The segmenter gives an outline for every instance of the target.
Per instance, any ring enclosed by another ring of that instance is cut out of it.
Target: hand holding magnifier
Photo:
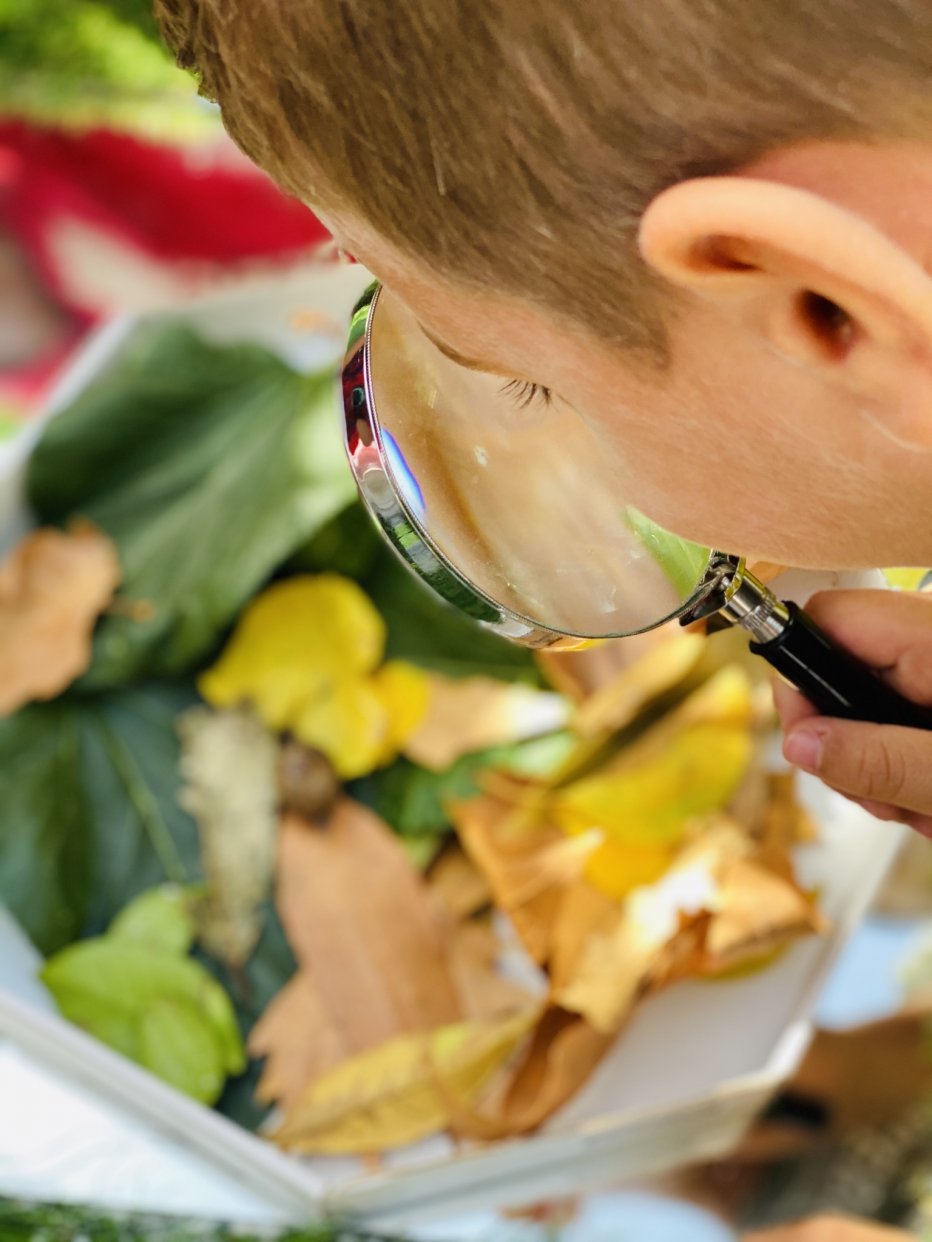
[[[766,659],[823,714],[932,730],[932,711],[902,697],[869,668],[832,642],[796,605],[781,602],[734,557],[694,545],[658,529],[624,501],[598,438],[569,408],[523,409],[495,377],[456,366],[430,343],[406,308],[376,284],[365,293],[354,316],[343,374],[347,452],[364,503],[404,562],[443,599],[510,640],[534,647],[572,646],[584,639],[630,636],[678,618],[684,623],[711,616],[749,631],[752,651]]]

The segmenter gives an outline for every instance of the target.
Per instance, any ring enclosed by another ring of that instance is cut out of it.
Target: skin
[[[796,1225],[786,1226],[745,1236],[745,1242],[909,1242],[914,1237],[901,1231],[838,1217],[825,1216],[814,1218]]]
[[[669,188],[648,206],[639,228],[641,256],[667,283],[676,307],[669,324],[671,366],[658,371],[531,303],[441,280],[419,258],[399,252],[356,217],[320,212],[341,246],[359,257],[413,313],[426,333],[446,350],[498,375],[544,384],[600,434],[622,496],[663,526],[701,543],[776,564],[835,569],[932,564],[932,144],[804,143],[776,151],[731,176],[690,180]],[[904,818],[923,833],[932,833],[932,734],[820,719],[798,694],[782,686],[778,692],[787,757],[884,818]],[[812,606],[825,627],[915,699],[932,704],[932,605],[884,593],[879,600],[839,593]]]

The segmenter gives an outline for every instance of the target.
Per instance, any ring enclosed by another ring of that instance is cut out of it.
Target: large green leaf
[[[186,688],[138,688],[85,701],[73,695],[49,704],[31,706],[0,722],[0,895],[43,953],[51,953],[76,937],[102,931],[133,896],[167,880],[187,884],[200,878],[196,825],[176,803],[178,783],[174,718],[194,697]]]
[[[70,705],[56,703],[28,708],[0,722],[0,902],[7,904],[40,949],[47,951],[68,942],[81,930],[90,902],[92,861],[91,816],[85,784],[75,779],[81,760],[81,724]]]
[[[279,565],[350,501],[353,490],[339,437],[332,378],[298,376],[268,352],[254,347],[214,348],[178,324],[157,323],[138,328],[113,365],[71,407],[50,423],[33,457],[29,477],[29,497],[41,522],[60,522],[76,512],[92,519],[116,540],[124,570],[123,596],[151,604],[154,614],[147,620],[112,614],[98,627],[93,664],[81,687],[103,689],[142,677],[185,674],[205,658],[236,614]]]

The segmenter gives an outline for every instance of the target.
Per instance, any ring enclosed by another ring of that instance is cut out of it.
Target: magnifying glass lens
[[[493,603],[534,624],[568,634],[594,638],[636,633],[682,613],[692,600],[709,564],[710,551],[666,534],[625,503],[600,440],[570,407],[556,398],[550,403],[520,386],[452,362],[434,346],[402,303],[381,288],[370,310],[363,363],[371,428],[381,453],[381,463],[416,532],[471,585]]]

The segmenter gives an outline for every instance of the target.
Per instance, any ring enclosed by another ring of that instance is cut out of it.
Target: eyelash
[[[545,405],[550,405],[553,399],[553,394],[551,389],[545,386],[526,381],[514,379],[503,384],[500,391],[510,397],[520,409],[525,409],[536,402],[541,402]]]

